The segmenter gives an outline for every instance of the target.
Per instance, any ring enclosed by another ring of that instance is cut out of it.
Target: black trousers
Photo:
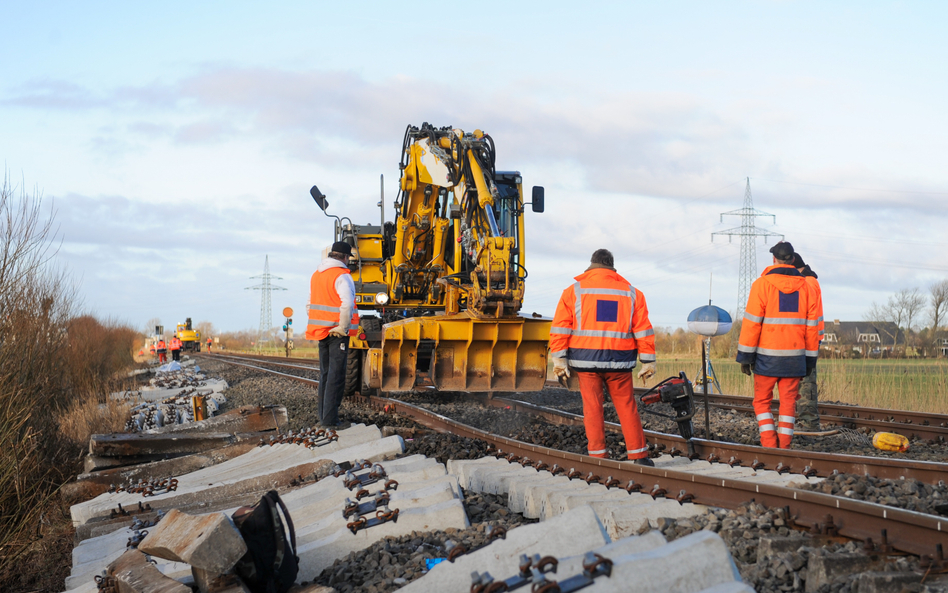
[[[333,426],[339,423],[338,411],[343,397],[345,385],[349,338],[343,337],[329,336],[318,342],[320,366],[320,378],[318,388],[318,397],[317,410],[321,426]]]
[[[180,350],[178,349],[173,349],[171,350],[172,354],[172,360],[175,361],[179,361],[180,359]]]

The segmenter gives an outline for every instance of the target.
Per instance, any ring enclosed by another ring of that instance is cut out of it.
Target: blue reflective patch
[[[791,293],[787,293],[779,292],[779,312],[799,312],[799,291],[795,291]]]
[[[610,300],[597,300],[596,315],[596,322],[616,322],[618,317],[618,302]]]
[[[430,558],[426,560],[426,569],[430,571],[434,566],[444,561],[444,558]]]

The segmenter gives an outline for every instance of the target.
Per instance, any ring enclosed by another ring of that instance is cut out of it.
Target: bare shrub
[[[58,246],[52,210],[46,214],[40,197],[15,188],[6,175],[0,188],[0,591],[20,588],[9,580],[19,572],[14,561],[33,550],[49,518],[44,519],[44,510],[58,505],[50,501],[61,484],[77,473],[83,437],[79,419],[88,415],[87,430],[102,423],[90,410],[115,379],[117,370],[130,362],[135,331],[113,324],[107,327],[90,317],[74,315],[78,305],[77,291],[64,273],[52,264]],[[90,411],[70,417],[69,412],[86,409]]]

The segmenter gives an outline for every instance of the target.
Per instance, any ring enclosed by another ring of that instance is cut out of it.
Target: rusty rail
[[[593,476],[595,481],[640,484],[643,492],[722,508],[734,508],[752,500],[772,508],[784,508],[788,519],[798,527],[807,528],[816,533],[839,535],[863,541],[867,547],[880,543],[908,553],[926,556],[936,555],[938,548],[948,542],[948,520],[930,515],[809,491],[738,480],[724,479],[586,456],[529,444],[492,434],[454,421],[444,416],[401,401],[381,397],[353,396],[352,400],[377,409],[406,416],[431,429],[486,441],[510,460],[535,466],[541,463],[548,467],[572,468],[572,475]],[[315,386],[317,381],[243,363],[227,361],[232,364],[269,372]],[[851,458],[855,464],[872,465],[877,459],[832,454],[835,459]],[[728,443],[698,442],[730,452]],[[762,448],[738,445],[760,455],[767,453]],[[797,455],[801,451],[785,450],[781,454]]]

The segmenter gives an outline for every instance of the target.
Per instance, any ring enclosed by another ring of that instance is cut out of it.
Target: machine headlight
[[[375,300],[376,304],[384,306],[389,302],[389,297],[387,293],[383,292],[380,292],[375,295]]]

